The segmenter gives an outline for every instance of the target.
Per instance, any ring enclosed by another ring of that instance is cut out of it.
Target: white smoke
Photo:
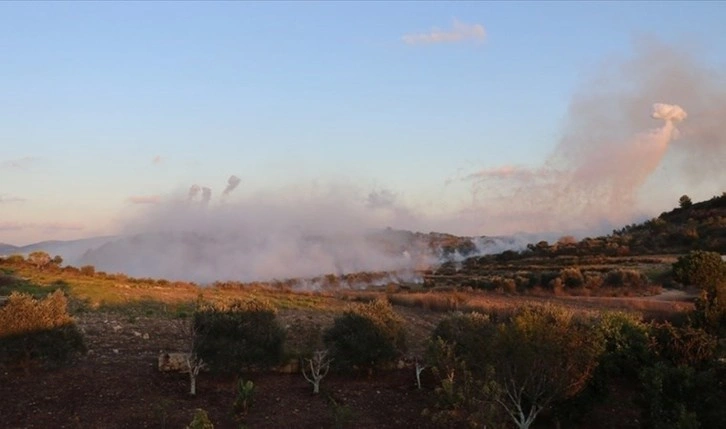
[[[225,188],[223,192],[223,196],[227,195],[231,192],[241,183],[241,179],[235,175],[231,175],[228,179],[228,183],[226,188]]]
[[[517,231],[552,231],[594,234],[608,232],[613,228],[637,221],[671,208],[687,189],[668,190],[675,185],[713,189],[706,199],[726,187],[726,133],[717,117],[726,118],[726,81],[724,74],[699,62],[688,52],[650,41],[636,43],[634,56],[620,63],[611,63],[597,70],[595,78],[586,82],[571,102],[569,114],[562,136],[553,152],[542,165],[531,167],[512,165],[481,170],[465,177],[472,190],[473,204],[461,214],[469,223],[481,218],[482,232],[509,233]],[[657,129],[652,125],[653,119],[663,120]]]
[[[202,197],[202,205],[207,205],[211,199],[212,194],[212,190],[210,188],[206,187],[202,187],[201,189]]]
[[[201,191],[201,187],[195,184],[194,184],[189,188],[187,200],[188,199],[190,201],[194,199]]]

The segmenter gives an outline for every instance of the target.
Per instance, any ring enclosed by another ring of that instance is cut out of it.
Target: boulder
[[[187,358],[190,353],[178,352],[171,352],[169,353],[161,353],[158,358],[158,369],[162,372],[176,372],[187,373],[188,371]]]

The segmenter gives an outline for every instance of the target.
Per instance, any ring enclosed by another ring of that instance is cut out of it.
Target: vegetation
[[[414,357],[427,355],[426,366],[416,358],[417,397],[436,426],[467,427],[532,427],[535,423],[553,427],[603,427],[602,410],[615,419],[622,413],[634,415],[643,428],[726,427],[726,349],[726,273],[719,252],[723,252],[724,196],[701,203],[690,203],[642,224],[627,227],[608,236],[577,241],[567,236],[554,243],[540,242],[521,252],[509,252],[448,263],[427,275],[426,285],[389,285],[376,290],[344,290],[343,283],[379,283],[386,273],[367,273],[321,277],[315,285],[325,285],[320,292],[295,292],[293,279],[251,284],[224,281],[201,289],[195,284],[99,272],[93,267],[61,267],[62,259],[41,254],[0,258],[0,362],[7,377],[13,366],[28,368],[31,363],[60,364],[83,351],[83,339],[70,314],[86,322],[99,314],[129,323],[157,318],[186,327],[174,344],[184,342],[192,394],[203,363],[219,374],[213,381],[231,385],[242,371],[260,371],[280,364],[287,348],[305,365],[290,370],[304,375],[316,394],[330,364],[343,371],[364,370],[370,375],[392,369],[394,362],[403,366],[413,386]],[[236,379],[233,408],[236,416],[246,423],[270,400],[264,382],[275,376],[267,373],[254,381]],[[349,426],[362,401],[339,386],[352,379],[341,376],[329,380],[328,405],[334,427]],[[666,287],[695,286],[701,292],[695,304],[639,299]],[[439,238],[449,255],[464,255],[470,246],[443,234]],[[187,415],[169,405],[169,417],[180,427],[189,421]],[[206,412],[198,412],[190,427],[212,427]],[[196,397],[183,399],[191,408],[210,398],[204,390]],[[205,406],[221,423],[230,410],[212,410]],[[656,305],[666,317],[650,317]],[[553,301],[567,308],[539,304]]]
[[[677,262],[673,264],[673,271],[675,279],[685,285],[698,287],[707,290],[712,289],[719,284],[726,281],[726,262],[724,262],[718,252],[698,251],[690,251],[687,255],[678,258]]]
[[[343,315],[336,318],[333,325],[324,334],[324,342],[330,350],[334,366],[340,370],[347,371],[358,369],[372,370],[393,361],[404,351],[406,346],[405,329],[403,321],[393,310],[387,300],[378,300],[365,304],[352,305]]]
[[[7,302],[0,310],[0,364],[29,366],[33,361],[40,361],[49,365],[55,365],[65,363],[77,354],[85,352],[85,347],[82,335],[67,311],[67,301],[65,296],[61,291],[57,291],[38,301],[28,294],[12,293]]]
[[[195,312],[193,322],[196,339],[194,345],[196,355],[208,365],[213,372],[239,373],[242,369],[252,367],[269,367],[279,364],[283,359],[285,332],[276,319],[274,308],[268,303],[258,300],[248,300],[246,301],[236,301],[226,306],[209,305]]]
[[[188,429],[214,429],[214,426],[208,416],[206,411],[202,409],[197,409],[194,414],[192,422],[185,428]]]

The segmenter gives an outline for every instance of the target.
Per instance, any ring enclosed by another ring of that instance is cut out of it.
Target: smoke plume
[[[223,192],[223,196],[227,195],[231,192],[240,184],[241,180],[240,178],[234,175],[231,175],[228,179],[228,183],[226,188],[225,188]]]
[[[194,184],[189,188],[187,200],[191,201],[201,192],[201,188],[198,185]]]
[[[212,194],[212,190],[210,188],[206,187],[202,187],[201,189],[202,197],[202,203],[203,205],[207,205],[211,199]]]
[[[550,157],[539,167],[509,166],[483,170],[469,175],[464,179],[472,185],[474,201],[469,211],[483,217],[501,233],[516,231],[575,231],[608,232],[612,227],[635,221],[645,212],[652,213],[654,205],[664,204],[661,209],[670,208],[685,190],[674,190],[667,201],[655,201],[650,197],[682,183],[690,187],[710,186],[716,194],[726,185],[726,137],[717,118],[726,116],[726,88],[724,76],[698,61],[691,53],[648,40],[636,43],[633,57],[618,63],[610,63],[598,71],[573,98],[561,139]]]

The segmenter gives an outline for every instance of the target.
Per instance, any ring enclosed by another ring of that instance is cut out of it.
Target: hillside
[[[576,240],[571,237],[563,237],[553,244],[543,241],[529,244],[523,251],[507,250],[497,254],[470,257],[460,262],[446,262],[425,277],[428,286],[467,286],[479,289],[518,292],[541,289],[557,292],[567,291],[580,294],[649,294],[655,292],[651,286],[670,282],[667,273],[676,256],[692,250],[705,250],[726,253],[726,193],[706,201],[674,209],[644,223],[629,225],[606,236]]]

